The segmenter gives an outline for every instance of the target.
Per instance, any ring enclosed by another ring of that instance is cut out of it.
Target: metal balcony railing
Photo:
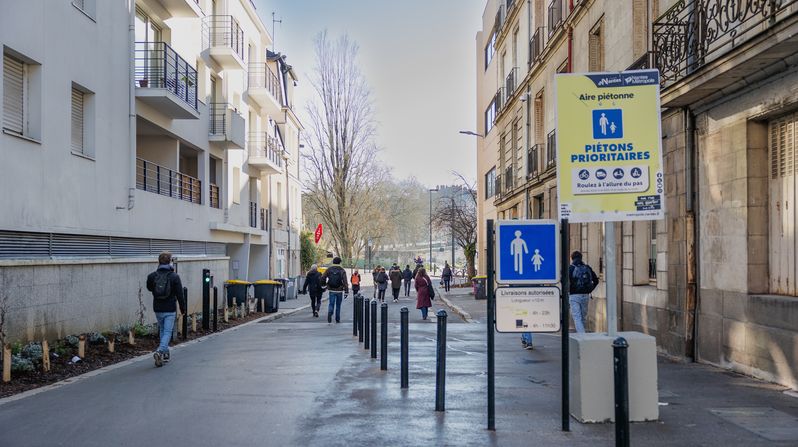
[[[244,50],[245,42],[242,28],[234,17],[230,15],[211,15],[204,18],[202,24],[203,48],[208,49],[214,47],[226,47],[231,49],[244,61]]]
[[[514,188],[514,183],[513,167],[509,166],[505,168],[504,176],[505,182],[505,187],[506,191],[510,191]]]
[[[503,108],[505,104],[506,99],[505,96],[505,89],[504,87],[500,87],[497,91],[496,95],[494,96],[495,100],[497,115]]]
[[[210,103],[209,106],[210,119],[209,128],[209,134],[212,136],[221,136],[226,135],[228,123],[227,122],[227,110],[229,106],[227,103]]]
[[[137,157],[136,164],[136,183],[138,189],[186,201],[197,204],[201,203],[201,181],[193,177],[153,163],[149,161]]]
[[[221,208],[220,203],[220,193],[219,186],[212,184],[209,184],[210,188],[209,193],[209,202],[210,207],[219,209]]]
[[[539,58],[543,51],[545,47],[546,37],[546,27],[538,27],[532,37],[530,41],[530,53],[529,64],[530,66],[536,62]]]
[[[527,176],[532,177],[538,175],[539,169],[539,156],[541,149],[541,145],[535,145],[529,148],[527,156]]]
[[[634,62],[629,66],[627,70],[636,70],[656,68],[656,53],[652,51],[648,51],[640,57]]]
[[[498,174],[496,177],[495,182],[495,196],[499,198],[502,194],[502,185],[503,187],[502,178],[502,174]]]
[[[654,279],[654,281],[657,277],[657,262],[656,258],[649,258],[648,263],[648,275],[649,279]]]
[[[653,23],[653,45],[657,58],[657,64],[663,81],[677,81],[699,69],[707,63],[716,59],[772,27],[777,23],[797,13],[795,6],[798,0],[732,0],[720,1],[698,0],[683,0],[678,2]]]
[[[253,228],[257,228],[258,209],[257,204],[256,202],[249,201],[249,226]]]
[[[260,212],[260,229],[264,231],[268,231],[268,214],[266,209],[261,207]]]
[[[509,72],[505,79],[505,89],[508,99],[514,93],[518,85],[518,68],[514,66]]]
[[[546,163],[546,169],[556,166],[556,130],[552,130],[547,136],[546,149],[547,158]]]
[[[284,102],[283,101],[282,89],[279,80],[277,76],[266,63],[254,63],[249,65],[248,80],[248,89],[259,88],[264,88],[268,90],[281,106]]]
[[[269,135],[264,132],[260,132],[256,133],[250,133],[247,145],[250,157],[261,157],[265,158],[278,167],[282,168],[283,164],[283,160],[282,156],[283,150],[282,146],[277,138]]]
[[[176,95],[194,109],[197,110],[197,71],[174,50],[167,44],[163,42],[136,42],[134,54],[134,73],[135,85],[140,88],[154,88],[165,89]]]
[[[563,12],[564,3],[563,0],[553,0],[548,7],[548,32],[549,36],[553,35],[557,30],[563,22],[564,15]]]

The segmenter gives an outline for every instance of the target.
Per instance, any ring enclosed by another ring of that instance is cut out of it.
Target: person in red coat
[[[415,288],[417,292],[417,309],[421,309],[422,318],[426,321],[428,314],[428,308],[432,306],[431,299],[434,296],[432,290],[432,282],[427,273],[424,267],[419,269],[415,278]]]

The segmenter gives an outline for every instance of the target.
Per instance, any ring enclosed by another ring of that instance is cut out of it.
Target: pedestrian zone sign
[[[552,220],[508,220],[506,221],[497,221],[496,228],[495,258],[496,262],[496,282],[500,284],[554,284],[559,282],[560,264],[560,245],[559,222]]]
[[[555,332],[560,330],[560,291],[558,287],[498,287],[496,291],[496,331],[501,332],[513,333],[534,332]]]
[[[659,74],[658,70],[637,70],[611,73],[556,74],[557,117],[556,134],[559,217],[574,222],[596,222],[642,220],[656,220],[664,218],[664,182],[662,168]]]

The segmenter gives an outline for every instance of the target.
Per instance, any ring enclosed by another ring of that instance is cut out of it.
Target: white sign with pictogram
[[[513,333],[534,332],[556,332],[560,330],[560,291],[558,287],[498,287],[495,294],[496,304],[496,331],[501,332]]]

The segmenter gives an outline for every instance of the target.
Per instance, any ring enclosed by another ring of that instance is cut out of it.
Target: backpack
[[[327,278],[326,283],[329,289],[337,289],[343,287],[344,282],[343,275],[343,270],[340,268],[331,268],[326,272]]]
[[[153,295],[156,300],[162,300],[170,298],[172,294],[171,287],[171,280],[170,271],[164,270],[157,270],[155,273]]]
[[[586,264],[582,263],[577,265],[575,264],[571,280],[574,281],[574,289],[579,293],[591,293],[594,287],[591,268]]]

